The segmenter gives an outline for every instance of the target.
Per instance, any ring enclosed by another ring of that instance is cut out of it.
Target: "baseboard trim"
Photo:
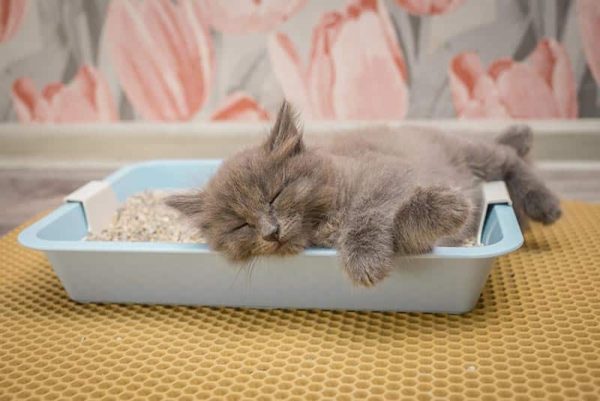
[[[174,158],[223,158],[244,147],[258,142],[268,131],[268,126],[263,124],[215,123],[171,124],[141,123],[120,123],[107,125],[100,124],[88,125],[30,125],[8,124],[0,125],[0,167],[8,168],[12,167],[19,168],[39,166],[71,167],[75,166],[109,168],[140,160]],[[534,159],[543,162],[559,161],[600,162],[600,119],[576,120],[526,121],[535,130]],[[515,121],[469,121],[449,120],[411,121],[385,123],[355,122],[327,122],[306,124],[305,131],[306,137],[329,135],[362,126],[377,125],[397,126],[406,125],[433,126],[456,132],[480,133],[484,135],[495,135]]]

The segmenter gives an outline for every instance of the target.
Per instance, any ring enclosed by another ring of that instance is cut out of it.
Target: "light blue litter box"
[[[437,247],[431,254],[397,258],[397,267],[388,278],[373,288],[355,287],[339,266],[335,250],[311,248],[296,256],[287,258],[263,258],[257,262],[249,279],[239,268],[203,244],[111,242],[85,241],[91,205],[79,202],[67,202],[22,232],[18,240],[27,247],[44,251],[70,298],[80,302],[97,302],[200,305],[269,308],[303,308],[462,313],[470,311],[476,304],[496,257],[512,252],[522,246],[523,238],[503,182],[484,187],[489,206],[481,227],[480,247]],[[160,160],[140,163],[124,167],[102,181],[116,199],[112,209],[132,195],[148,189],[182,189],[202,186],[219,166],[220,160]]]

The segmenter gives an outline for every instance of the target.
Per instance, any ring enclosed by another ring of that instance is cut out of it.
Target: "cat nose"
[[[263,228],[261,233],[263,240],[271,242],[278,242],[279,240],[279,225],[277,224],[273,224],[268,226]]]

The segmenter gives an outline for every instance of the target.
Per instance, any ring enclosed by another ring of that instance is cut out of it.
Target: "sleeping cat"
[[[243,151],[226,160],[202,190],[170,197],[166,203],[189,217],[201,231],[210,247],[225,254],[230,260],[242,262],[264,255],[293,255],[310,246],[337,248],[343,268],[355,283],[370,286],[385,278],[392,268],[394,254],[409,255],[426,253],[436,245],[455,245],[475,236],[481,212],[481,182],[505,179],[521,224],[528,218],[548,224],[557,220],[561,214],[558,198],[547,188],[525,160],[531,147],[532,135],[527,126],[513,126],[495,140],[448,135],[430,128],[383,128],[361,129],[354,133],[335,136],[327,141],[310,146],[305,144],[291,107],[284,101],[269,136],[263,144]]]

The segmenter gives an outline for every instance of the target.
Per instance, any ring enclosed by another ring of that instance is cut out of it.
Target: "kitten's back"
[[[321,140],[315,144],[325,151],[337,156],[349,159],[350,163],[361,164],[363,168],[373,167],[411,170],[413,178],[424,184],[449,184],[464,187],[473,187],[473,178],[467,166],[460,147],[461,138],[428,127],[411,127],[407,126],[398,128],[380,127],[366,128],[347,133],[339,134],[325,140]]]

